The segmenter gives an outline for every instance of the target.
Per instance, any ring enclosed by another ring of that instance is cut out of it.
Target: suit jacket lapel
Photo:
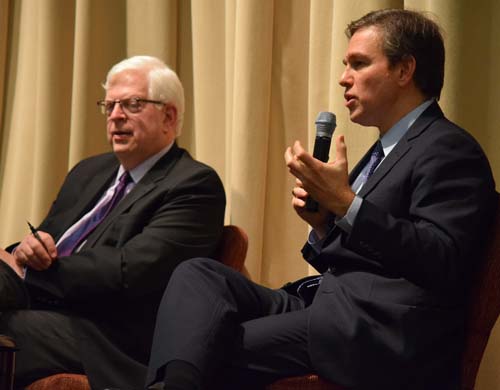
[[[358,194],[361,198],[367,195],[382,179],[386,175],[390,172],[390,171],[403,156],[409,151],[411,147],[407,140],[403,137],[385,159],[383,160],[375,171],[365,183],[361,189]]]
[[[434,102],[425,110],[396,145],[386,158],[382,162],[373,174],[362,187],[358,194],[360,197],[364,197],[376,187],[379,183],[393,168],[402,157],[411,149],[413,140],[421,135],[433,121],[443,116],[443,114],[437,103]],[[368,153],[363,158],[364,163],[359,170],[365,165],[371,154],[372,147]]]
[[[157,187],[158,183],[166,177],[174,166],[182,154],[182,150],[174,143],[170,151],[156,163],[123,199],[118,204],[89,237],[84,247],[94,245],[102,234],[115,219],[126,211],[135,203]]]

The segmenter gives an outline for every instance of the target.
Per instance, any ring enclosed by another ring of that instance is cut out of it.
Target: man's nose
[[[348,85],[349,84],[350,76],[349,72],[347,68],[345,68],[340,77],[339,81],[338,81],[340,85],[344,87]]]
[[[112,110],[108,118],[109,119],[113,120],[114,119],[122,119],[127,116],[126,115],[119,101],[116,101],[114,105]]]

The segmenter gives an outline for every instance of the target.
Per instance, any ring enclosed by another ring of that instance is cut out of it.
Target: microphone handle
[[[313,157],[323,162],[327,162],[329,158],[329,153],[331,141],[331,137],[316,137],[314,146]],[[306,210],[312,212],[318,212],[318,203],[313,199],[309,196],[306,201]]]

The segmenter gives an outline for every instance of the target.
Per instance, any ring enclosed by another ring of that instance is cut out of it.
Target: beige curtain
[[[226,222],[240,225],[249,233],[250,243],[247,265],[253,279],[274,287],[312,272],[301,258],[300,249],[309,232],[290,207],[290,191],[294,183],[283,163],[283,150],[297,138],[311,149],[314,137],[314,120],[319,111],[334,111],[337,116],[337,134],[346,134],[350,167],[356,163],[376,137],[376,131],[351,124],[343,104],[342,91],[337,82],[343,67],[341,61],[348,42],[342,32],[348,22],[371,10],[388,7],[409,8],[427,11],[444,27],[447,50],[446,77],[441,104],[448,117],[468,129],[480,142],[489,156],[496,178],[500,183],[500,111],[497,106],[500,99],[497,71],[500,67],[500,2],[492,0],[88,0],[0,0],[0,245],[4,246],[22,238],[27,232],[26,219],[37,225],[46,213],[67,171],[83,157],[109,150],[105,138],[105,122],[94,103],[104,95],[101,84],[110,66],[125,57],[138,54],[157,55],[177,71],[186,89],[187,108],[184,131],[178,142],[197,158],[213,166],[223,179],[228,199]],[[476,388],[487,390],[500,389],[499,348],[500,330],[493,333]]]

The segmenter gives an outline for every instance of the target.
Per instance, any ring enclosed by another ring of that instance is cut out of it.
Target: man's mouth
[[[116,131],[112,131],[111,133],[112,137],[125,137],[130,136],[134,133],[132,131],[122,130],[118,130]]]
[[[355,96],[350,94],[344,94],[345,104],[346,108],[347,107],[353,106],[351,105],[354,104],[355,100]]]
[[[132,131],[122,130],[116,130],[111,132],[111,140],[116,143],[128,143],[129,139],[133,136],[133,132]]]

